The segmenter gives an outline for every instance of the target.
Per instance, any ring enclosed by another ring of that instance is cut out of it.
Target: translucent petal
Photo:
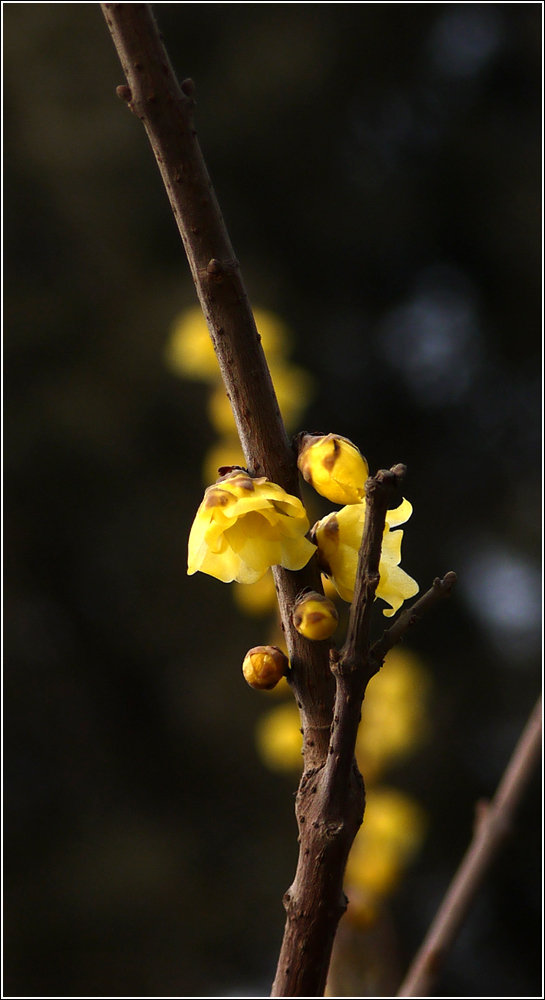
[[[387,572],[383,576],[381,573],[381,579],[377,588],[376,596],[381,598],[391,606],[391,610],[387,609],[383,609],[383,614],[387,617],[391,617],[400,608],[404,601],[418,593],[419,587],[415,580],[398,566],[389,566]]]
[[[398,566],[401,560],[401,546],[403,535],[403,530],[391,531],[385,530],[383,537],[381,559],[381,563],[387,562],[390,565]]]
[[[409,500],[403,499],[401,504],[396,509],[387,511],[386,516],[386,523],[390,528],[395,527],[406,522],[411,516],[413,508]]]

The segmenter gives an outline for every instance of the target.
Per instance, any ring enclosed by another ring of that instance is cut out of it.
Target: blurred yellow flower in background
[[[220,380],[220,372],[208,328],[199,304],[184,311],[175,319],[165,349],[165,360],[168,367],[177,374],[187,378],[215,382]],[[291,337],[287,327],[274,313],[257,307],[254,311],[254,317],[264,350],[269,362],[284,356],[290,347]]]
[[[276,590],[272,571],[268,570],[259,580],[252,584],[234,584],[233,595],[236,603],[243,612],[251,616],[259,617],[276,609],[277,605]]]
[[[424,811],[412,798],[396,789],[381,786],[368,789],[364,820],[351,849],[345,873],[345,886],[349,898],[351,886],[359,892],[354,898],[366,912],[372,911],[377,903],[392,892],[422,844],[426,830],[426,819]]]
[[[186,378],[208,381],[216,381],[219,376],[218,364],[206,323],[200,305],[196,305],[182,312],[174,321],[165,349],[165,360],[167,365],[173,372]]]
[[[205,483],[213,483],[217,480],[220,468],[237,465],[245,468],[246,462],[238,436],[234,434],[232,436],[220,439],[208,449],[204,461],[202,471],[203,479]]]
[[[384,665],[379,673],[369,682],[362,708],[362,717],[356,743],[356,755],[358,763],[367,784],[373,784],[388,767],[412,753],[422,745],[429,733],[429,697],[430,683],[429,674],[416,656],[403,649],[394,648],[388,654]],[[298,712],[294,711],[284,716],[271,716],[270,728],[262,730],[259,743],[261,752],[268,738],[276,744],[276,725],[282,725],[283,740],[288,724],[293,728],[292,738],[297,739],[300,723]],[[284,765],[284,770],[292,770],[294,758],[288,757]],[[273,635],[269,641],[280,646],[277,635]],[[281,769],[281,762],[275,753],[276,762],[275,770]],[[301,764],[300,757],[294,761],[298,768]],[[262,755],[267,764],[266,753]]]
[[[304,369],[290,364],[281,363],[271,363],[269,367],[280,410],[287,430],[292,430],[297,426],[304,411],[309,404],[312,397],[313,385],[313,379]],[[236,430],[234,418],[229,398],[222,384],[218,384],[209,397],[208,406],[208,416],[213,427],[221,434],[235,434]]]
[[[211,388],[208,404],[208,416],[213,427],[222,437],[207,453],[203,466],[203,480],[208,483],[217,479],[217,470],[222,466],[246,464],[239,441],[231,405],[225,390],[209,332],[200,306],[196,305],[183,311],[174,321],[165,348],[165,363],[172,372],[182,377],[209,383]],[[268,363],[280,410],[287,430],[295,429],[311,399],[314,391],[314,380],[306,370],[289,362],[288,357],[292,347],[292,335],[286,324],[272,311],[258,307],[254,309],[254,319]]]
[[[288,494],[279,486],[262,477],[253,479],[245,471],[234,471],[222,478],[214,485],[208,488],[196,515],[190,532],[188,550],[188,575],[200,571],[211,575],[224,582],[254,583],[262,577],[272,565],[280,565],[291,570],[301,569],[313,555],[315,547],[305,536],[309,526],[305,510],[300,500]]]
[[[430,681],[428,674],[415,656],[403,649],[396,647],[387,654],[384,666],[369,682],[362,708],[362,720],[357,735],[356,754],[359,765],[367,781],[373,781],[388,766],[417,748],[425,741],[429,732],[428,709]]]
[[[365,523],[366,503],[348,505],[318,521],[312,529],[312,535],[318,547],[321,570],[331,577],[340,596],[349,603],[353,600],[359,552]],[[382,611],[385,616],[391,616],[400,608],[404,601],[418,592],[418,585],[400,566],[403,531],[389,530],[407,521],[412,514],[412,506],[405,498],[397,509],[387,511],[379,568],[380,580],[375,594],[391,607]]]
[[[293,700],[276,706],[258,720],[256,731],[256,742],[259,755],[267,767],[276,772],[289,771],[302,768],[302,748],[303,742],[299,712]]]

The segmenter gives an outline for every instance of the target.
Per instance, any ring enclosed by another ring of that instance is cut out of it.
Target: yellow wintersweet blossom
[[[373,899],[389,894],[399,881],[406,867],[422,844],[426,828],[426,819],[423,810],[412,798],[395,789],[379,786],[368,790],[364,819],[350,852],[346,869],[345,882],[349,896],[351,885]]]
[[[257,725],[256,734],[257,749],[265,765],[274,771],[283,772],[301,768],[302,762],[302,748],[303,742],[299,712],[293,700],[292,701],[278,705],[261,717]]]
[[[340,596],[349,603],[353,599],[359,552],[364,528],[366,507],[365,503],[347,505],[339,511],[328,515],[314,525],[311,536],[317,543],[321,570],[331,577]],[[412,513],[412,505],[404,499],[398,508],[387,511],[379,568],[380,580],[375,594],[390,605],[390,609],[383,609],[383,615],[390,617],[400,608],[404,601],[418,592],[418,584],[400,566],[403,531],[392,531],[391,529],[406,522]]]
[[[309,526],[304,507],[299,499],[286,493],[282,488],[263,477],[253,479],[244,470],[235,470],[220,479],[206,490],[190,531],[188,550],[188,575],[201,571],[226,582],[254,583],[262,577],[272,565],[280,565],[289,570],[299,570],[309,561],[316,548],[305,536]]]
[[[429,676],[415,656],[403,649],[394,648],[387,655],[384,666],[370,681],[362,708],[362,719],[356,742],[356,757],[367,782],[374,781],[384,768],[417,748],[427,736],[429,729],[428,714]]]
[[[187,378],[216,382],[220,375],[217,361],[207,326],[200,306],[194,306],[181,313],[174,322],[165,351],[165,359],[168,367],[176,373]],[[257,330],[261,337],[263,347],[269,361],[275,358],[284,356],[289,347],[290,335],[284,323],[270,311],[262,309],[255,309],[254,314]]]
[[[365,496],[364,486],[369,474],[369,468],[366,460],[355,445],[346,438],[334,434],[322,435],[310,435],[304,435],[300,443],[298,466],[305,480],[321,495],[338,504],[356,504],[361,502]]]

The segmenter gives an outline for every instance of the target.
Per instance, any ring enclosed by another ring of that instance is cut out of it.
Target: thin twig
[[[379,580],[379,568],[386,513],[402,483],[406,470],[405,465],[399,464],[388,470],[381,470],[366,483],[366,513],[363,537],[359,557],[354,596],[351,606],[346,639],[340,657],[340,671],[357,669],[362,659],[367,653],[369,645],[371,614],[376,590]]]
[[[540,696],[533,710],[501,780],[495,796],[489,804],[480,803],[477,813],[476,829],[471,843],[397,995],[401,997],[422,997],[431,995],[431,990],[477,891],[502,844],[511,831],[516,810],[539,757],[542,739],[542,704]]]
[[[370,652],[372,658],[380,666],[391,648],[401,641],[407,631],[413,626],[440,601],[449,596],[457,581],[456,574],[452,571],[448,571],[443,578],[435,578],[432,587],[408,608],[402,611],[392,626],[385,630],[381,638],[372,644]]]
[[[324,772],[323,781],[329,797],[335,800],[338,813],[342,813],[350,785],[350,770],[357,774],[354,755],[363,699],[368,681],[377,670],[369,656],[369,641],[371,617],[377,587],[380,579],[379,568],[386,513],[401,484],[406,466],[398,465],[389,470],[380,470],[366,482],[366,510],[364,528],[359,554],[354,593],[345,641],[339,653],[332,651],[332,670],[336,679],[336,691],[329,753]]]

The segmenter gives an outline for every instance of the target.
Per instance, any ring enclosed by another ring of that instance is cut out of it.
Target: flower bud
[[[271,690],[287,672],[289,665],[288,658],[277,646],[263,645],[250,649],[244,659],[242,668],[245,679],[250,686],[259,690]]]
[[[338,613],[334,604],[324,596],[312,591],[303,595],[296,604],[292,617],[293,623],[298,632],[308,639],[313,640],[322,640],[330,638],[336,630],[338,623]]]
[[[356,446],[346,438],[334,434],[322,435],[314,435],[306,434],[301,437],[298,461],[298,466],[305,480],[320,494],[334,503],[345,504],[361,503],[365,494],[364,486],[369,474],[368,464]]]

